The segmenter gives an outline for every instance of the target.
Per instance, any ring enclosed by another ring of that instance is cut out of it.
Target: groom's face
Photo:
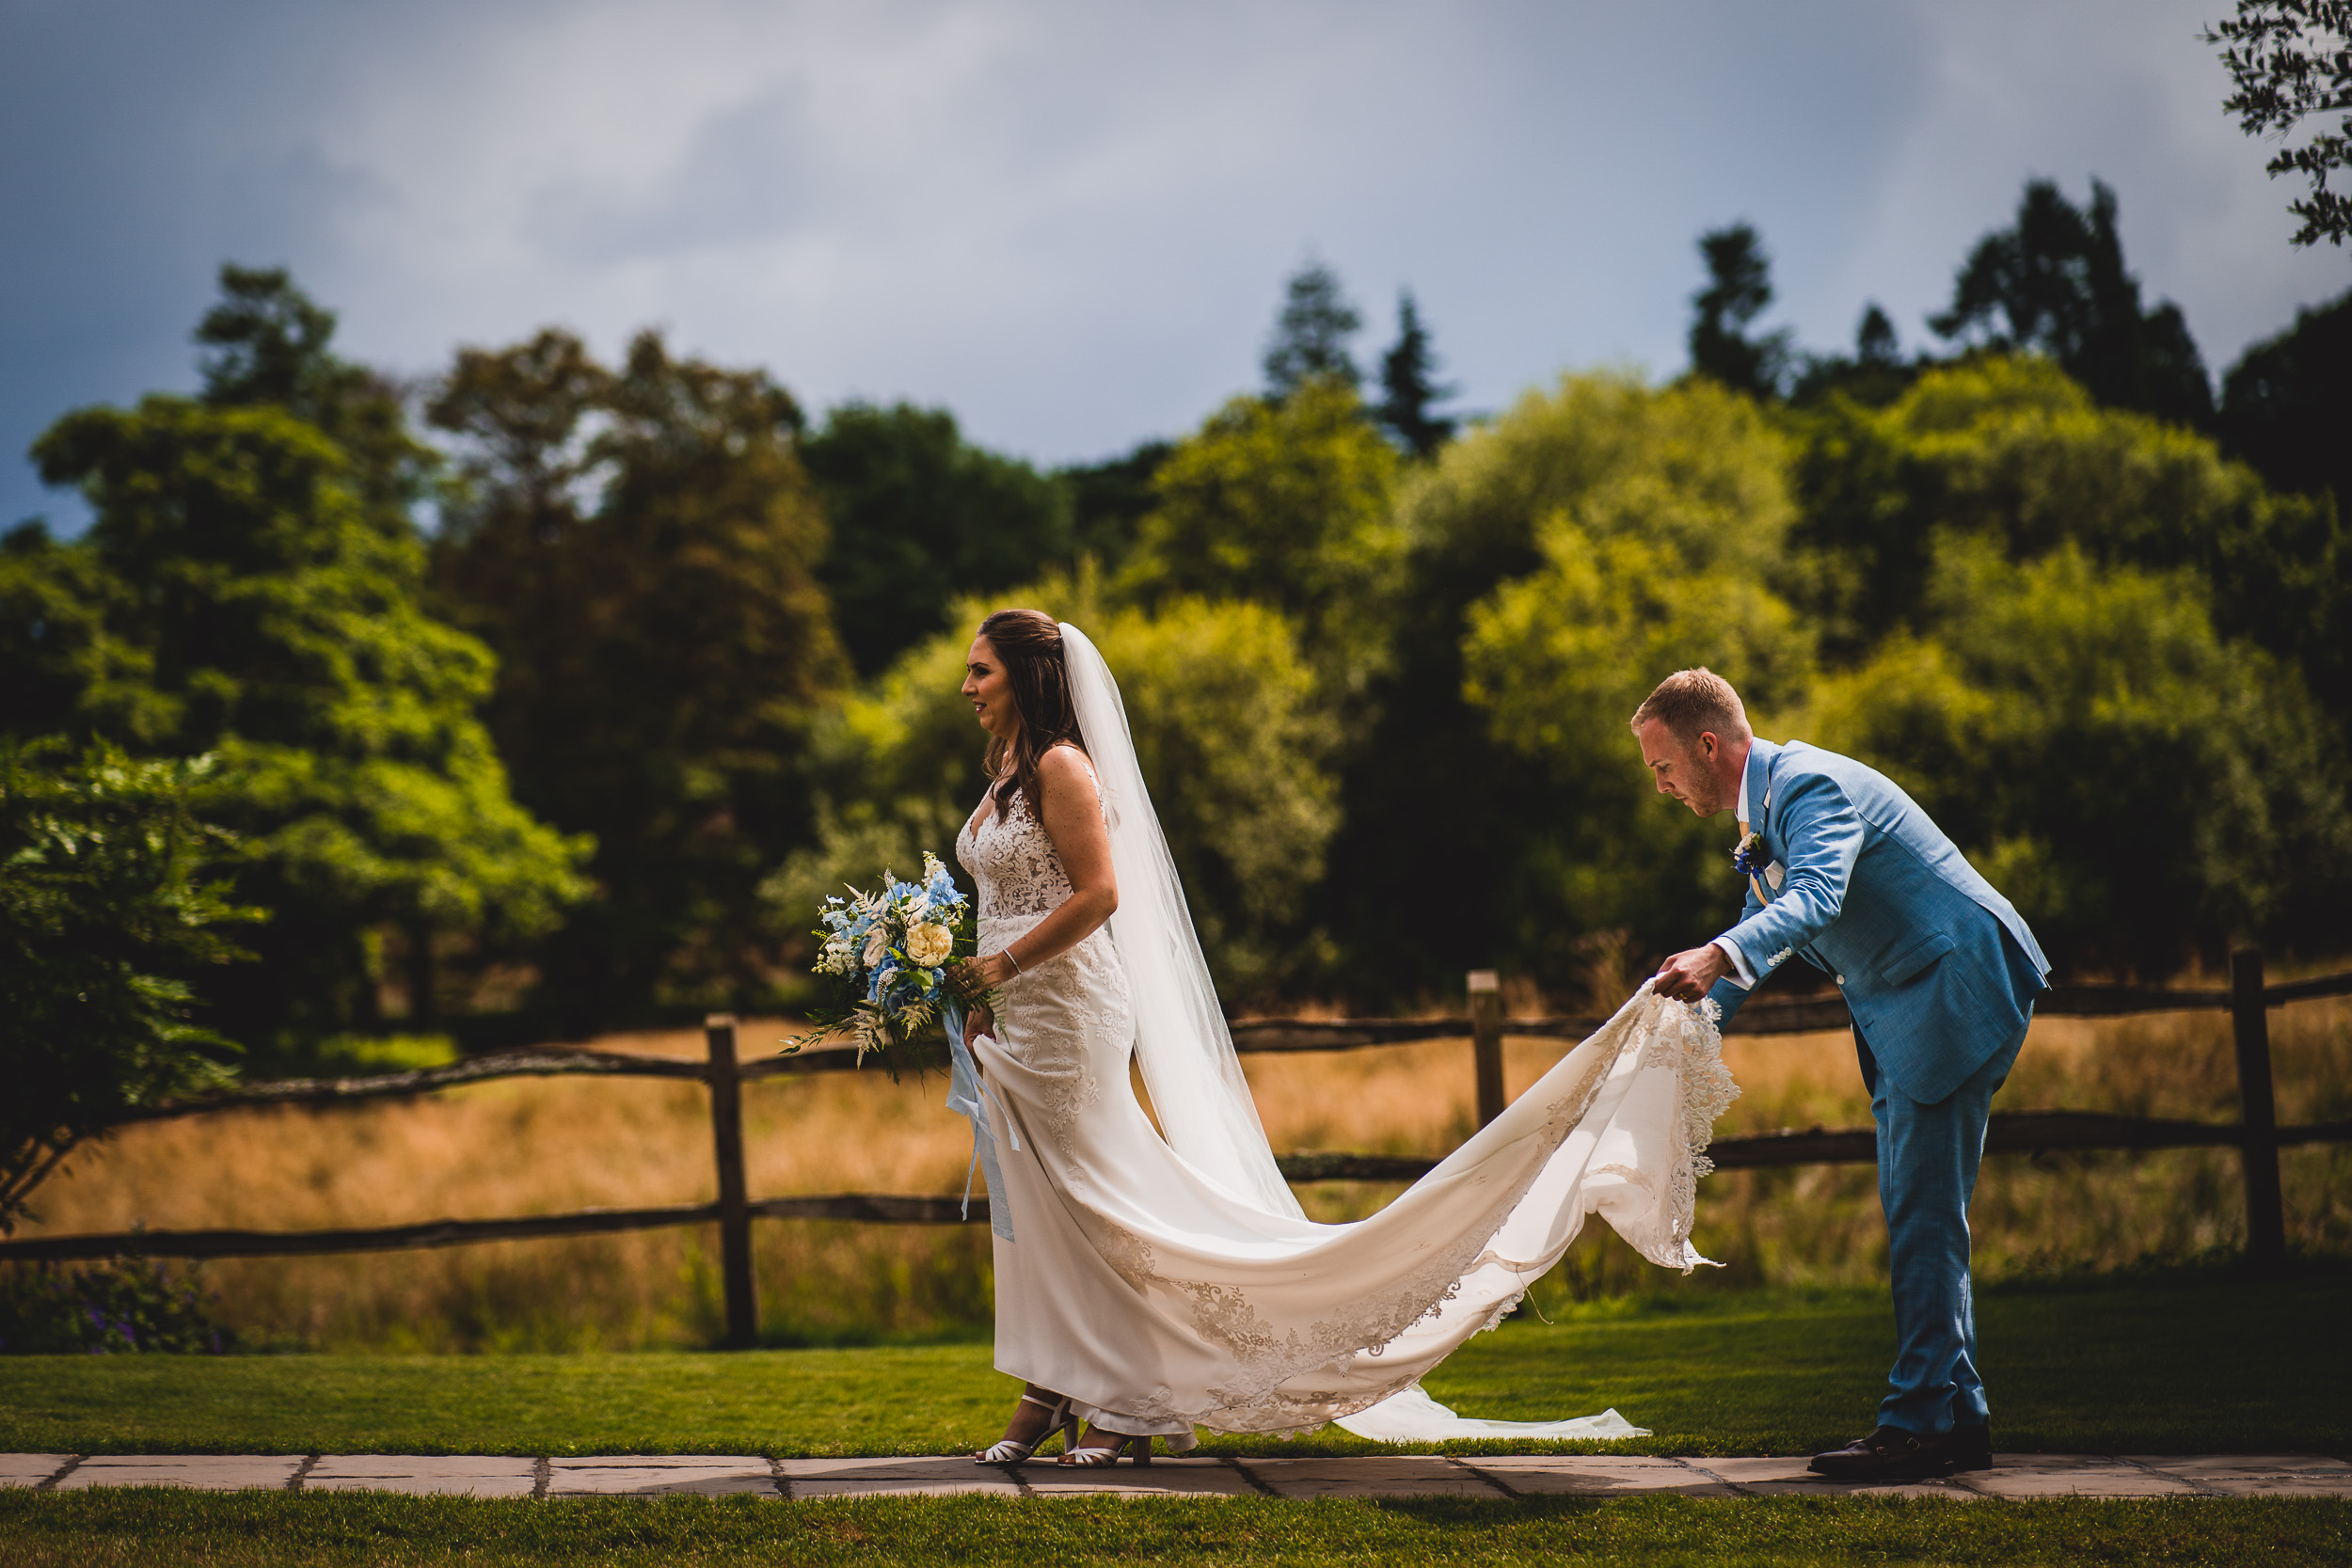
[[[1660,792],[1681,801],[1701,817],[1717,814],[1728,806],[1715,766],[1720,747],[1719,737],[1708,731],[1687,742],[1677,736],[1664,723],[1653,720],[1635,732],[1646,765]]]

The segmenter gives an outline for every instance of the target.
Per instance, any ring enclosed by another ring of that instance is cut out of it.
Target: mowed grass
[[[755,1453],[780,1455],[941,1453],[972,1449],[995,1437],[1018,1390],[977,1344],[739,1353],[471,1356],[31,1357],[0,1359],[0,1450],[69,1452]],[[2352,1451],[2352,1354],[2342,1332],[2346,1279],[2337,1272],[2261,1285],[2220,1278],[2135,1286],[1992,1292],[1980,1302],[1980,1330],[1998,1446],[2012,1452]],[[1617,1408],[1653,1437],[1577,1448],[1706,1454],[1802,1452],[1844,1442],[1869,1428],[1893,1345],[1888,1307],[1876,1293],[1760,1291],[1595,1304],[1546,1324],[1522,1318],[1467,1344],[1429,1380],[1432,1393],[1468,1415],[1532,1420]],[[1210,1451],[1290,1454],[1394,1451],[1332,1429],[1304,1438],[1214,1437]],[[1562,1446],[1490,1442],[1438,1446],[1466,1453]]]
[[[1438,1563],[1851,1564],[2103,1563],[2208,1565],[2342,1563],[2352,1549],[2352,1504],[2312,1499],[2057,1500],[2028,1505],[1863,1499],[1586,1499],[1322,1501],[967,1497],[777,1502],[740,1498],[592,1499],[548,1504],[361,1496],[203,1495],[137,1492],[0,1496],[0,1562],[33,1568],[129,1564],[490,1563],[717,1564],[1232,1562],[1270,1565],[1405,1561]]]

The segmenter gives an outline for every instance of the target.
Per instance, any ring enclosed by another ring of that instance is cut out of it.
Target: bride
[[[1059,1429],[1065,1464],[1147,1463],[1155,1436],[1178,1453],[1194,1446],[1193,1429],[1288,1433],[1334,1421],[1373,1439],[1635,1435],[1618,1415],[1532,1424],[1465,1420],[1425,1396],[1416,1381],[1471,1334],[1498,1323],[1597,1212],[1653,1262],[1690,1271],[1692,1196],[1712,1119],[1736,1092],[1718,1059],[1719,1035],[1702,1012],[1644,990],[1454,1154],[1374,1217],[1344,1225],[1310,1222],[1280,1175],[1255,1113],[1137,764],[1115,679],[1085,634],[1032,610],[989,615],[971,646],[963,689],[987,735],[991,786],[957,839],[957,856],[977,885],[980,955],[956,972],[965,996],[999,990],[998,1015],[976,1007],[967,1027],[985,1087],[963,1098],[990,1156],[998,1369],[1027,1383],[1003,1440],[976,1457],[983,1464],[1019,1464]],[[1131,1053],[1150,1093],[1149,1117],[1129,1085]]]

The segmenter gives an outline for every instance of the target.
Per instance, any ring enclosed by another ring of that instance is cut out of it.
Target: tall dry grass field
[[[300,1228],[704,1201],[714,1196],[707,1094],[699,1085],[649,1081],[511,1080],[403,1102],[327,1112],[250,1111],[133,1128],[86,1153],[40,1196],[40,1218],[24,1233],[213,1227]],[[692,1229],[393,1254],[219,1261],[208,1270],[225,1318],[260,1342],[381,1349],[624,1348],[711,1342],[721,1321],[712,1235]],[[1975,1207],[1980,1275],[1992,1276],[2193,1256],[2243,1238],[2238,1157],[2227,1150],[1988,1160]],[[986,1229],[760,1221],[755,1230],[765,1335],[779,1341],[840,1341],[981,1332],[990,1310]],[[1726,1266],[1684,1283],[1644,1263],[1603,1230],[1589,1234],[1536,1292],[1537,1303],[1643,1289],[1877,1281],[1885,1262],[1872,1172],[1860,1166],[1721,1173],[1702,1184],[1698,1246]],[[852,1191],[959,1191],[970,1154],[965,1124],[943,1110],[941,1080],[897,1083],[874,1070],[747,1085],[744,1109],[753,1195]],[[1245,1059],[1275,1148],[1442,1155],[1472,1130],[1474,1086],[1467,1039],[1371,1050]],[[2121,1021],[2039,1021],[1995,1109],[2071,1108],[2217,1120],[2235,1114],[2234,1069],[2226,1017],[2183,1013]],[[1718,1133],[1869,1121],[1850,1038],[1845,1034],[1731,1038],[1724,1054],[1743,1090]],[[2352,1002],[2302,1003],[2270,1015],[2281,1121],[2352,1117]],[[2315,1148],[2285,1155],[2289,1239],[2308,1250],[2352,1251],[2352,1153]],[[1318,1218],[1353,1218],[1387,1200],[1394,1187],[1327,1182],[1302,1191]],[[1522,1089],[1561,1053],[1558,1041],[1508,1040],[1506,1085]],[[606,1048],[694,1057],[698,1034],[608,1037]],[[754,1021],[742,1032],[747,1055],[791,1032],[786,1022]]]

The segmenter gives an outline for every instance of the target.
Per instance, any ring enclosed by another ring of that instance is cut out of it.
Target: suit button
[[[1841,974],[1835,975],[1835,982],[1841,987],[1845,985],[1846,981],[1846,977]]]

